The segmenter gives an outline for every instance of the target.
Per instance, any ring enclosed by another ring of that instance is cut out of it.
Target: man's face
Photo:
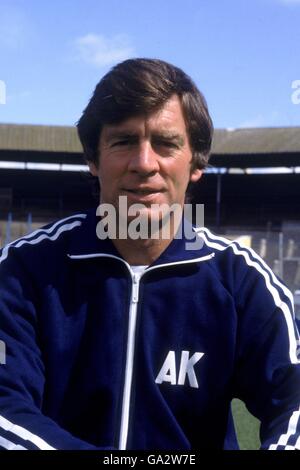
[[[101,203],[110,203],[118,210],[119,196],[126,196],[128,208],[134,203],[139,203],[145,206],[144,212],[147,217],[157,217],[151,209],[151,204],[167,204],[171,206],[174,202],[183,206],[187,187],[190,181],[196,182],[202,175],[202,171],[198,169],[191,171],[192,152],[190,146],[180,101],[177,95],[173,95],[160,110],[148,116],[139,116],[130,118],[119,124],[103,126],[99,144],[99,162],[97,166],[93,163],[89,164],[91,173],[99,178],[101,189]]]

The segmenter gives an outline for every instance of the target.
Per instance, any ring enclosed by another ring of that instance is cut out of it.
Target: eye
[[[163,143],[162,141],[163,145],[169,148],[177,148],[177,146],[174,142],[170,141],[163,141]]]
[[[172,141],[168,140],[161,139],[156,141],[155,144],[161,147],[172,150],[173,149],[177,149],[178,147],[176,143]]]
[[[154,135],[153,138],[152,142],[153,144],[154,145],[163,149],[163,148],[167,150],[174,150],[178,149],[178,139],[176,138],[160,135]]]
[[[123,139],[112,143],[111,146],[111,147],[120,146],[124,146],[129,144],[129,140],[127,139]]]

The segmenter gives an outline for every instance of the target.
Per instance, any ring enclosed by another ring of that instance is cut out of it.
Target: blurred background
[[[35,0],[0,0],[0,247],[51,221],[97,205],[74,126],[99,80],[117,62],[132,57],[156,57],[170,62],[182,68],[191,76],[205,96],[216,128],[210,166],[201,180],[193,189],[193,202],[205,204],[205,224],[214,231],[255,249],[294,293],[297,315],[300,320],[300,54],[300,0],[193,0],[111,1],[91,0],[39,2]],[[255,448],[259,445],[258,422],[248,415],[242,402],[233,403],[241,448]]]

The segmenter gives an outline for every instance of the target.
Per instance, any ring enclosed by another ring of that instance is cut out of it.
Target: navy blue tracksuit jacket
[[[0,367],[0,447],[7,449],[100,449],[105,448],[128,449],[222,449],[232,446],[230,403],[234,396],[244,401],[251,413],[261,420],[262,449],[300,449],[300,387],[299,338],[294,319],[291,293],[253,251],[210,233],[206,228],[195,228],[195,244],[188,247],[186,239],[174,239],[161,256],[140,275],[134,272],[115,249],[110,240],[99,240],[96,235],[97,218],[93,210],[58,221],[6,246],[0,253],[0,339],[2,347],[2,363]]]

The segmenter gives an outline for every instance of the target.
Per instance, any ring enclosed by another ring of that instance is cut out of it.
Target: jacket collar
[[[154,263],[152,263],[152,266],[196,259],[211,254],[212,250],[205,245],[202,240],[195,231],[191,223],[184,218],[182,221],[176,236]],[[69,248],[68,255],[73,256],[80,256],[96,254],[110,254],[122,258],[110,239],[101,240],[97,237],[96,230],[97,225],[101,219],[96,214],[96,208],[87,211],[87,216],[83,221],[81,226],[73,232],[71,242]]]

